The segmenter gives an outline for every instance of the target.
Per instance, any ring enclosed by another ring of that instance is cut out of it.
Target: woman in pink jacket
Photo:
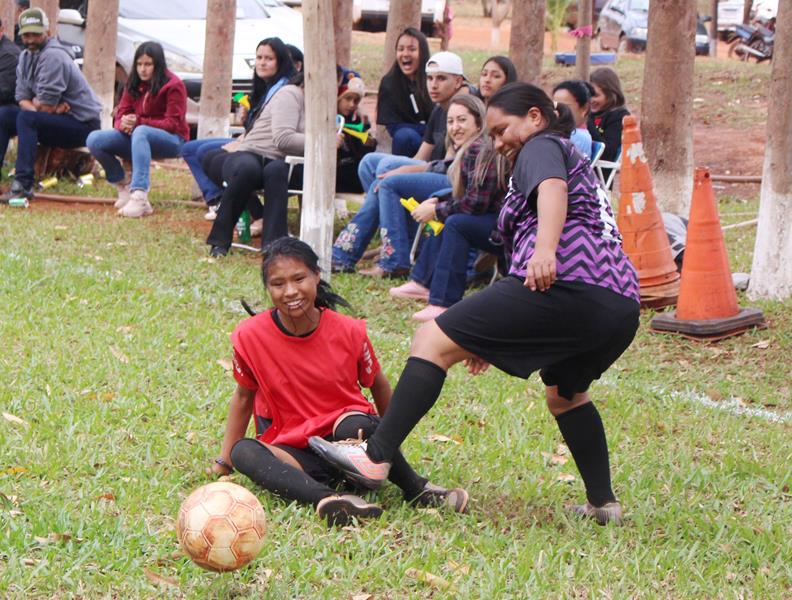
[[[108,181],[118,188],[118,199],[115,204],[123,217],[141,217],[151,214],[153,210],[148,200],[150,163],[152,158],[172,158],[178,156],[182,145],[189,137],[189,129],[186,119],[186,89],[183,82],[174,74],[167,70],[163,49],[159,43],[149,41],[139,45],[134,56],[134,67],[115,113],[114,130],[93,131],[88,137],[86,144],[92,153],[104,168]],[[132,162],[131,176],[125,173],[124,168],[118,157]]]

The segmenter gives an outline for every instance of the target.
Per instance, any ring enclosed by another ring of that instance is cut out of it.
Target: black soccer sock
[[[585,486],[588,500],[593,506],[598,507],[616,500],[611,485],[608,450],[605,432],[599,413],[592,402],[586,403],[556,417],[558,426],[579,470]]]
[[[442,389],[446,376],[445,371],[434,363],[417,357],[410,357],[407,362],[395,389],[387,410],[375,433],[368,439],[367,454],[374,462],[393,461],[400,445],[414,427],[435,403]]]
[[[392,465],[389,474],[388,479],[402,490],[406,499],[412,500],[421,494],[428,480],[417,474],[399,451],[393,457]],[[369,438],[378,427],[379,417],[372,415],[353,414],[343,419],[338,425],[335,431],[334,439],[340,440],[358,437],[358,432],[362,431],[363,439]]]
[[[267,447],[255,440],[247,438],[237,442],[232,449],[231,458],[236,469],[248,477],[259,486],[287,500],[293,500],[315,506],[324,498],[336,494],[336,491],[318,482],[299,469],[278,459]]]

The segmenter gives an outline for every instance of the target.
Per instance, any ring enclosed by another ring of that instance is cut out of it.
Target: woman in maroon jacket
[[[172,158],[178,156],[182,145],[189,137],[189,129],[186,119],[186,89],[182,81],[174,74],[167,70],[163,49],[159,43],[148,41],[138,47],[134,56],[134,67],[115,112],[114,130],[93,131],[88,137],[86,144],[92,153],[105,169],[108,181],[118,188],[118,199],[115,204],[123,217],[141,217],[151,214],[153,210],[148,200],[150,163],[152,158]],[[125,173],[123,166],[117,156],[133,163],[131,176]]]

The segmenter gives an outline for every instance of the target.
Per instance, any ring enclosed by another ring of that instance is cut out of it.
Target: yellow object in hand
[[[369,136],[368,131],[359,132],[347,126],[342,127],[342,132],[353,137],[360,139],[363,144],[367,143]]]
[[[413,197],[409,198],[410,199],[401,198],[400,202],[404,208],[411,212],[417,208],[420,203],[416,201]],[[429,220],[426,224],[431,230],[435,236],[439,235],[445,225],[441,222],[434,220]]]

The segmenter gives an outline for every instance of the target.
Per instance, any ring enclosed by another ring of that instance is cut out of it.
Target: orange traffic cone
[[[675,305],[679,289],[679,277],[661,215],[656,203],[651,176],[644,152],[636,118],[629,115],[623,118],[622,151],[620,178],[620,201],[617,223],[623,238],[624,251],[633,263],[638,273],[642,306],[657,307]]]
[[[698,167],[695,172],[694,187],[678,303],[676,311],[659,315],[652,319],[651,328],[656,331],[669,331],[702,338],[719,339],[742,333],[752,327],[765,327],[764,315],[757,309],[740,309],[737,302],[716,203],[708,169]]]

